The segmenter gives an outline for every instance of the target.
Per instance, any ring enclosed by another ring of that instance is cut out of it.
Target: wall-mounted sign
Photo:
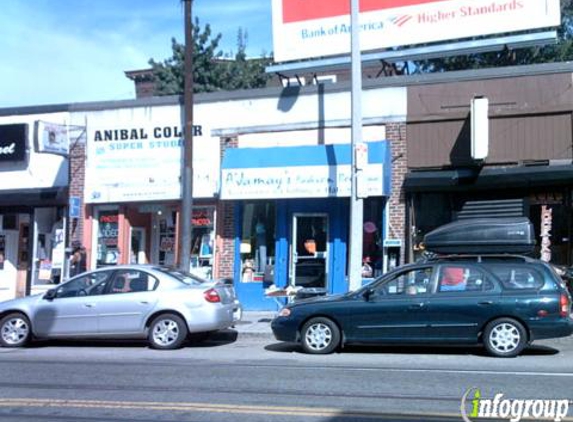
[[[351,167],[352,155],[350,144],[313,145],[286,147],[248,148],[233,148],[226,151],[223,159],[221,181],[221,199],[261,199],[349,197],[351,189]],[[388,142],[384,141],[368,142],[367,152],[368,156],[362,158],[361,182],[360,191],[364,197],[389,195],[391,178],[390,149]]]
[[[394,247],[401,247],[402,245],[402,240],[400,239],[384,239],[383,243],[383,247],[389,248]]]
[[[337,166],[303,166],[274,168],[222,169],[221,199],[254,199],[349,197],[351,189],[351,165],[339,165]],[[363,190],[366,196],[380,196],[384,195],[383,164],[370,164],[363,170],[364,186]]]
[[[80,218],[81,214],[81,199],[82,198],[73,196],[69,198],[69,217],[72,218]]]
[[[560,26],[560,0],[361,0],[360,5],[360,32],[361,50],[365,51],[487,35]],[[350,53],[350,0],[272,0],[274,57],[276,62]]]
[[[26,160],[28,132],[28,124],[9,124],[7,125],[0,125],[0,162],[20,162]]]
[[[38,152],[45,153],[50,153],[64,155],[68,155],[69,147],[69,139],[68,128],[66,125],[37,121],[35,125],[35,135],[37,148]]]
[[[133,202],[141,201],[174,200],[181,199],[181,185],[180,180],[182,163],[183,131],[179,124],[151,122],[147,114],[140,116],[141,124],[136,124],[137,119],[130,115],[130,124],[118,128],[116,123],[128,119],[119,111],[109,116],[109,126],[88,124],[88,134],[85,195],[84,199],[86,203]],[[218,186],[220,154],[219,138],[210,137],[210,130],[200,124],[193,127],[193,196],[197,198],[211,198],[215,196]],[[138,111],[132,111],[137,115]]]

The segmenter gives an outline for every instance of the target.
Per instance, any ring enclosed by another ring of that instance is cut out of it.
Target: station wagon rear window
[[[208,281],[193,274],[167,267],[155,267],[156,270],[169,275],[183,283],[190,285],[200,285]]]
[[[514,267],[507,265],[495,265],[495,264],[488,267],[499,279],[505,289],[513,290],[538,289],[542,287],[544,283],[543,275],[537,270],[529,266],[520,266]]]

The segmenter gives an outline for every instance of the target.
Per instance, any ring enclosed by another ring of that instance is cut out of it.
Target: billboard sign
[[[361,51],[368,51],[479,36],[560,26],[560,0],[360,0],[360,35]],[[350,0],[272,0],[273,22],[273,44],[275,61],[280,62],[334,55],[348,54],[350,50]]]

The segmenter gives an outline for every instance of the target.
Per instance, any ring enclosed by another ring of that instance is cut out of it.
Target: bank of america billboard
[[[361,51],[367,51],[478,36],[560,26],[560,0],[360,0]],[[350,51],[350,0],[272,0],[273,12],[273,38],[275,63],[315,57],[346,54]]]

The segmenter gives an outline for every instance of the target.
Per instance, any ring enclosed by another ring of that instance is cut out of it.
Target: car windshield
[[[154,269],[162,273],[167,274],[171,276],[185,284],[190,285],[200,285],[209,281],[196,275],[173,268],[167,267],[157,267]]]

